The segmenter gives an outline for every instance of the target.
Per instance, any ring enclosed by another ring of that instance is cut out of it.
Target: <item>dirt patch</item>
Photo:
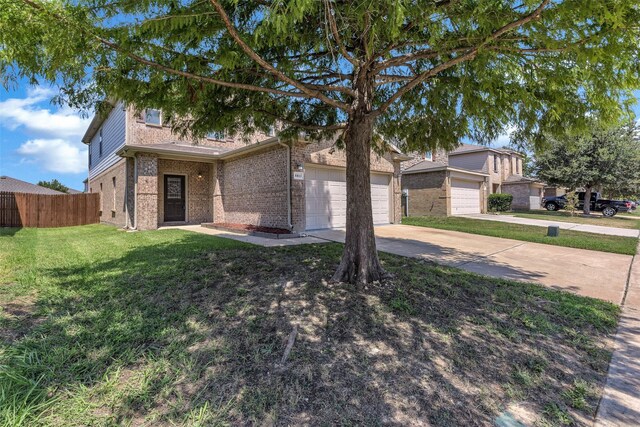
[[[43,321],[41,317],[34,315],[35,309],[35,296],[17,298],[11,302],[0,305],[0,340],[10,344],[19,339]]]

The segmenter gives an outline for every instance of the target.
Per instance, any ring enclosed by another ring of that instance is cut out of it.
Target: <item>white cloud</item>
[[[506,129],[505,133],[500,135],[494,140],[493,140],[491,145],[498,148],[501,148],[505,146],[509,146],[510,142],[511,134],[517,129],[513,126]]]
[[[87,149],[63,139],[34,139],[26,142],[18,148],[17,153],[26,157],[22,160],[27,163],[36,163],[45,170],[58,173],[80,173],[87,170]]]
[[[26,132],[50,139],[68,138],[79,139],[84,133],[90,122],[91,118],[81,118],[79,114],[68,108],[60,108],[53,110],[49,108],[43,108],[40,104],[49,100],[56,93],[51,88],[37,87],[28,91],[26,98],[9,98],[0,102],[0,124],[10,130],[22,129]]]

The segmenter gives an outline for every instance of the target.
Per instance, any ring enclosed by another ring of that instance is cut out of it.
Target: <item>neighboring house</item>
[[[414,156],[413,165],[402,171],[402,188],[408,196],[406,202],[408,215],[456,215],[487,212],[487,199],[489,194],[498,193],[507,193],[513,195],[512,209],[541,209],[544,184],[535,179],[523,176],[522,171],[523,156],[516,151],[505,149],[498,149],[462,143],[458,148],[450,152],[427,153],[419,156]]]
[[[20,180],[6,176],[0,176],[0,192],[30,193],[33,194],[59,195],[66,194],[62,192],[51,189],[33,184]]]
[[[544,188],[544,197],[557,197],[565,195],[567,193],[567,189],[563,187],[555,186],[547,186],[545,187]]]
[[[101,193],[102,221],[122,227],[144,230],[156,228],[164,224],[189,223],[224,223],[247,224],[300,231],[345,226],[346,205],[345,152],[335,149],[333,141],[312,142],[302,139],[286,143],[274,135],[254,135],[249,143],[216,132],[199,141],[189,141],[176,136],[164,123],[161,111],[148,109],[141,115],[136,114],[133,107],[117,103],[108,113],[94,117],[82,141],[89,146],[89,166],[88,191]],[[399,222],[401,217],[400,198],[400,162],[409,158],[394,148],[382,157],[372,154],[371,181],[374,223],[379,224]]]
[[[468,170],[449,165],[446,152],[438,151],[433,154],[429,152],[422,156],[416,156],[421,160],[406,162],[413,165],[405,169],[402,173],[402,189],[405,194],[405,214],[409,216],[419,216],[423,215],[446,216],[475,213],[486,212],[486,190],[489,175],[485,172]]]

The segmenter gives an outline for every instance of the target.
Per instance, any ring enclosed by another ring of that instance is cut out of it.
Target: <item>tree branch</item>
[[[350,62],[354,67],[358,67],[360,65],[356,59],[351,55],[347,52],[345,45],[343,44],[337,27],[337,23],[335,19],[333,6],[332,8],[331,4],[331,0],[324,0],[326,12],[327,19],[329,23],[330,28],[339,50],[346,60]]]
[[[292,92],[283,90],[267,88],[246,84],[229,82],[176,69],[147,59],[126,50],[117,44],[82,28],[78,28],[84,33],[90,36],[102,44],[113,50],[118,52],[139,63],[169,74],[181,76],[189,79],[221,86],[258,92],[301,98],[310,98],[312,97],[304,93]],[[56,19],[61,22],[67,24],[67,20],[62,16],[51,12],[36,2],[31,0],[21,0],[28,6],[38,11],[50,14]]]
[[[278,115],[263,109],[253,109],[258,113],[266,115],[275,119],[299,128],[307,130],[327,131],[336,130],[341,130],[346,128],[346,124],[337,124],[325,126],[319,125],[314,125],[301,123],[294,120],[284,118]]]
[[[542,12],[552,0],[543,0],[538,7],[528,14],[500,28],[493,33],[481,43],[464,53],[422,73],[401,88],[377,109],[370,114],[377,116],[383,114],[391,105],[405,94],[417,86],[433,76],[460,63],[473,59],[481,48],[510,31],[519,27],[539,17]]]
[[[288,76],[276,68],[265,60],[246,43],[239,34],[224,9],[217,0],[209,0],[218,13],[229,34],[233,39],[246,54],[258,64],[266,70],[273,74],[278,79],[296,88],[307,95],[334,107],[345,111],[349,109],[349,105],[339,101],[330,98],[318,90],[310,88],[304,84]]]

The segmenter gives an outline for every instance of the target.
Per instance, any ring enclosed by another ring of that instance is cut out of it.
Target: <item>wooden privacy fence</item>
[[[0,192],[0,227],[36,227],[40,228],[72,226],[99,223],[99,193],[93,193],[53,195],[6,192]]]

